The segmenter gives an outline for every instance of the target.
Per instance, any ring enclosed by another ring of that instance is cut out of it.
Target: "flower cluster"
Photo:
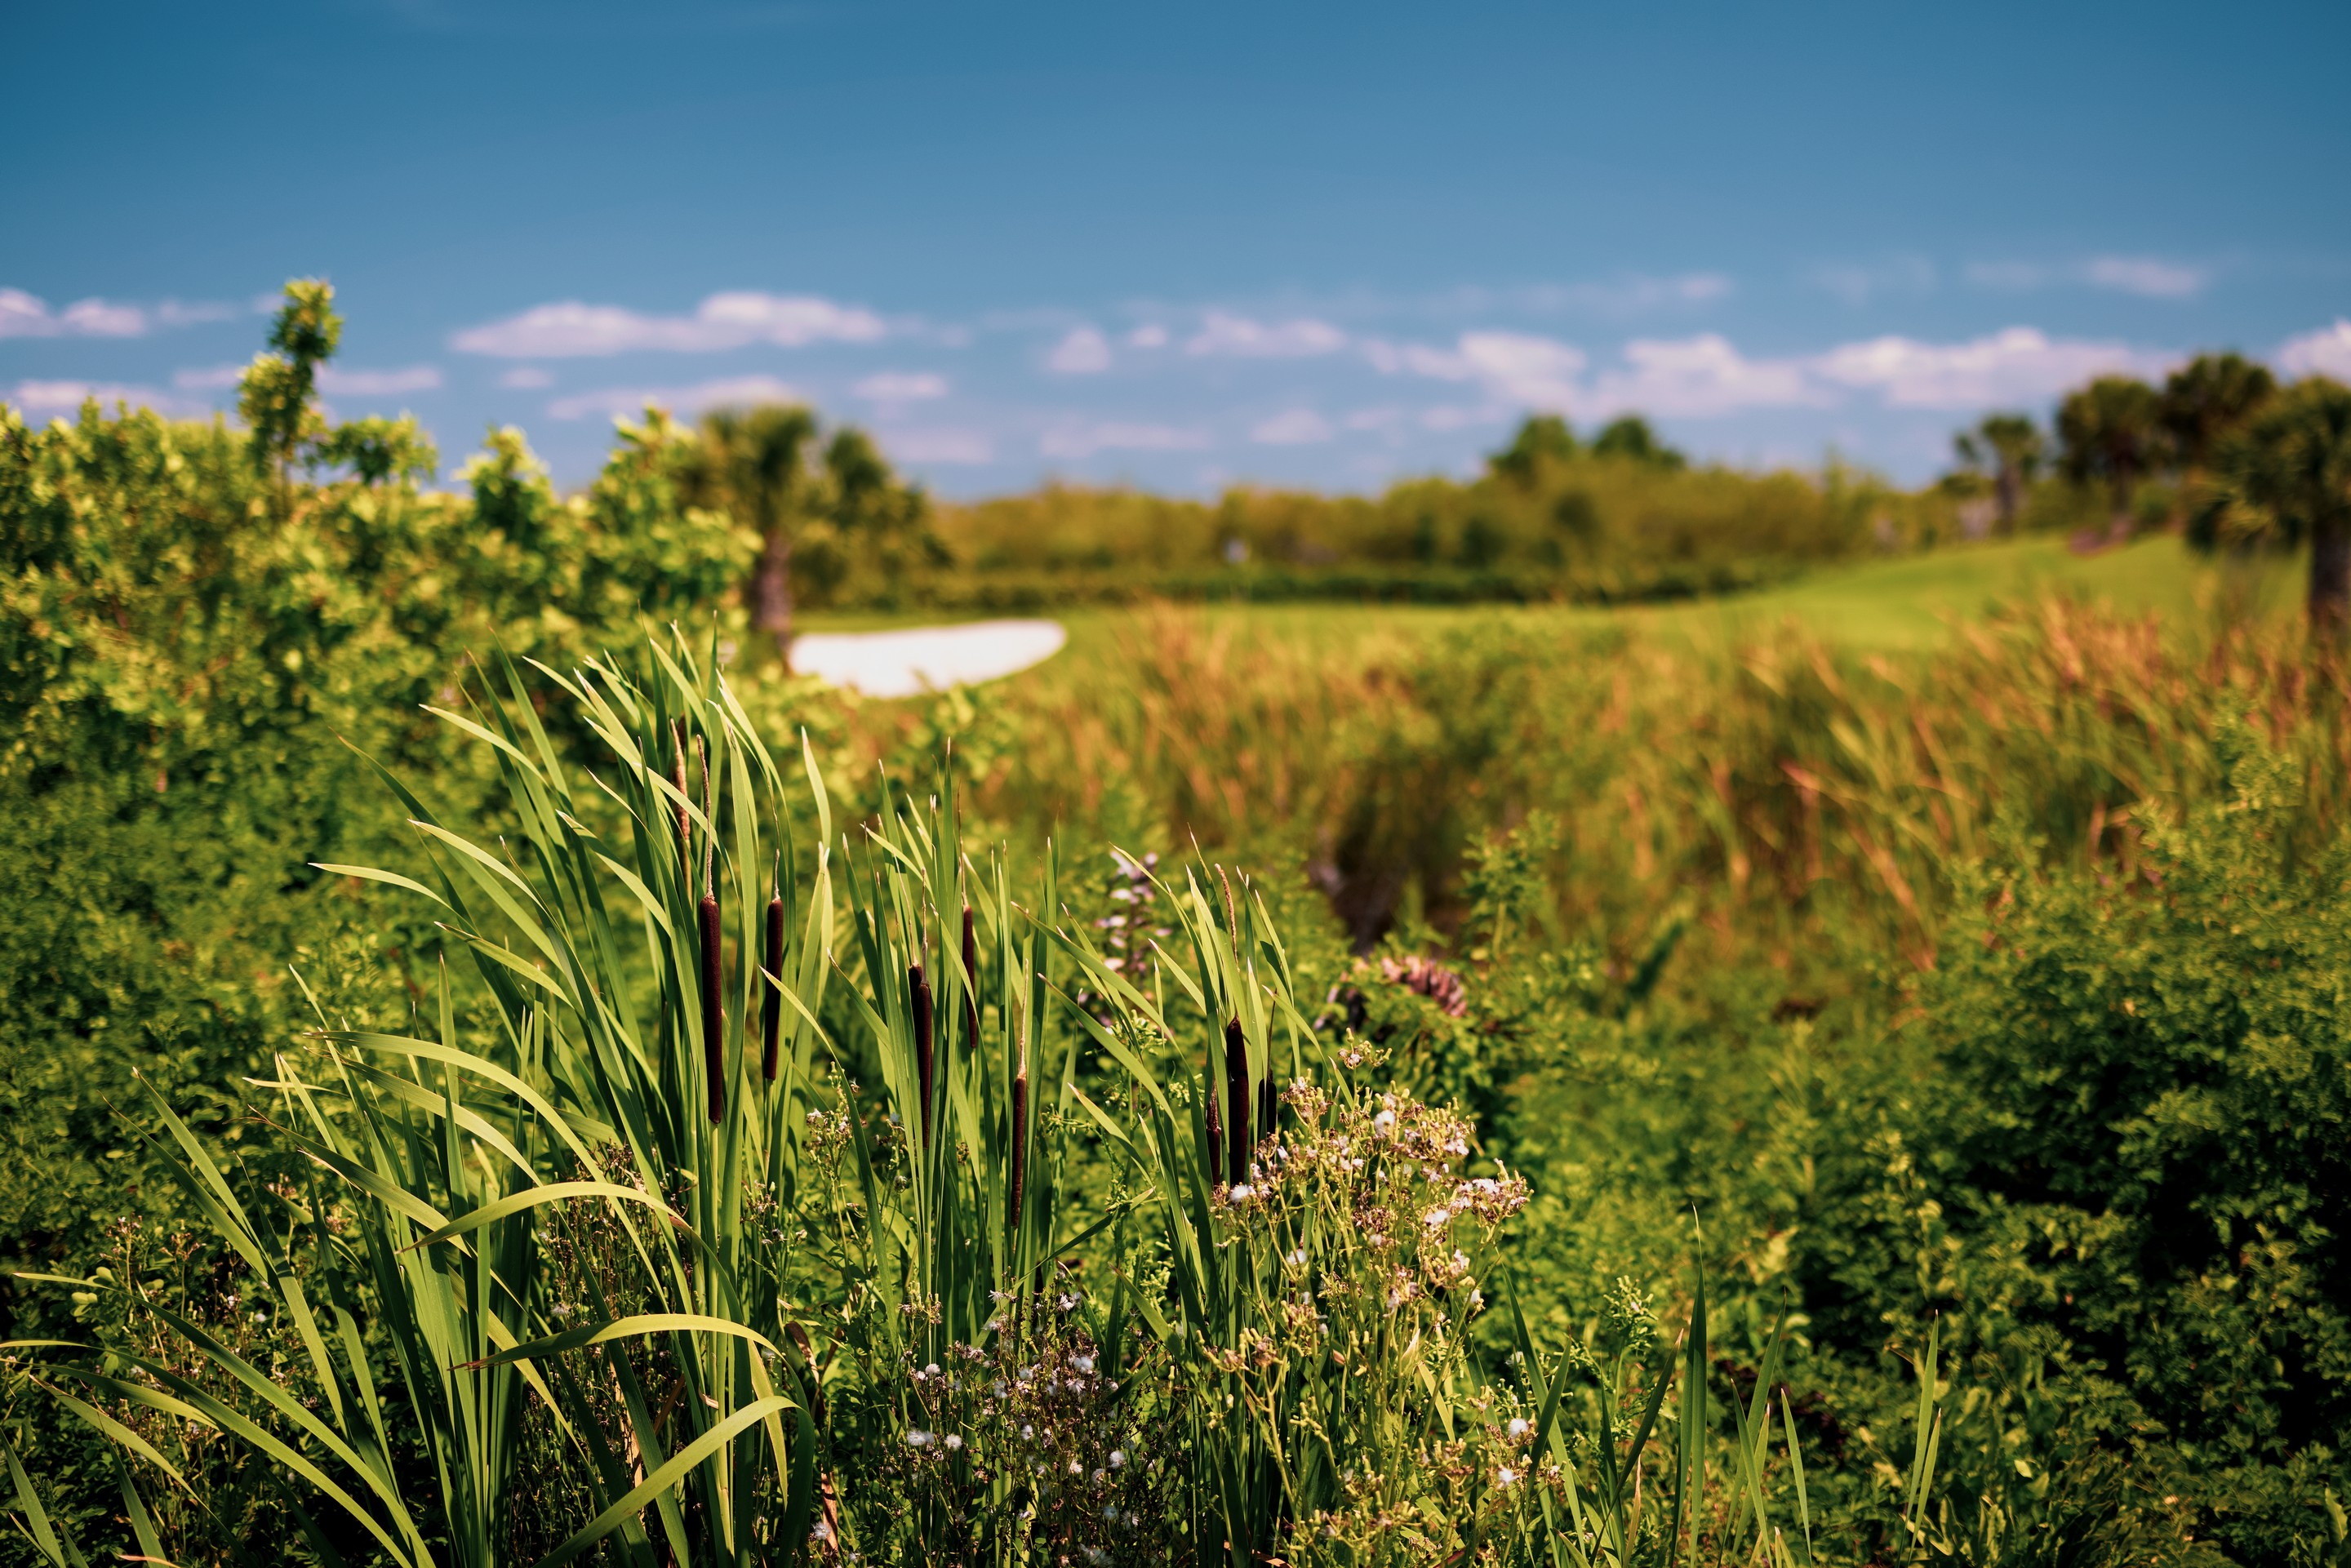
[[[1030,1561],[1094,1564],[1159,1563],[1168,1559],[1172,1470],[1164,1434],[1138,1419],[1124,1378],[1110,1376],[1106,1354],[1074,1322],[1078,1298],[1068,1291],[1048,1301],[1013,1333],[982,1345],[953,1344],[933,1359],[904,1368],[905,1426],[893,1453],[874,1460],[905,1501],[906,1520],[926,1553],[951,1562],[983,1540],[1024,1542]]]

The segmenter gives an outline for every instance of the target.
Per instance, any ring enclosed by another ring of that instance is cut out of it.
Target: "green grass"
[[[1617,625],[1650,639],[1708,648],[1756,637],[1785,624],[1865,651],[1931,648],[1950,639],[1957,627],[2007,604],[2054,591],[2128,614],[2154,613],[2177,629],[2209,629],[2232,603],[2264,616],[2293,613],[2298,605],[2299,561],[2271,558],[2249,567],[2219,564],[2193,555],[2176,537],[2160,536],[2089,556],[2077,555],[2054,537],[2003,541],[1821,570],[1783,587],[1751,594],[1664,605],[1619,608],[1371,605],[1318,602],[1206,606],[1200,612],[1209,626],[1375,655],[1382,643],[1499,619],[1573,632]],[[1134,611],[1085,605],[1057,615],[1071,634],[1065,653],[1014,680],[1058,676],[1070,667],[1118,660],[1123,632],[1133,624]],[[870,631],[935,623],[939,616],[858,612],[807,615],[804,631]]]

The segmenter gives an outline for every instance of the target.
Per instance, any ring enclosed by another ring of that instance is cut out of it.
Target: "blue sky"
[[[260,347],[260,302],[288,275],[331,277],[350,324],[327,399],[338,413],[414,412],[455,467],[490,423],[518,423],[565,483],[592,473],[618,412],[789,394],[861,424],[944,495],[1007,491],[1053,475],[1199,493],[1238,480],[1353,489],[1475,463],[1531,407],[1592,421],[1640,408],[1693,453],[1738,464],[1817,463],[1830,449],[1910,480],[1942,465],[1951,432],[1990,406],[2045,410],[2056,391],[2107,366],[2155,371],[2193,349],[2223,346],[2351,376],[2351,7],[2334,5],[1617,6],[763,5],[316,0],[304,5],[47,7],[11,15],[0,91],[11,146],[0,245],[0,397],[47,418],[93,389],[190,413],[231,405],[234,368]]]

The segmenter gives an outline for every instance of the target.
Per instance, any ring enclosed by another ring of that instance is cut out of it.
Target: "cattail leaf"
[[[535,1568],[557,1568],[580,1555],[635,1515],[656,1496],[665,1492],[750,1426],[794,1406],[781,1396],[771,1396],[740,1408],[649,1473],[643,1482],[606,1510],[574,1536],[540,1560]]]
[[[662,1199],[636,1188],[604,1181],[580,1180],[550,1183],[503,1197],[443,1224],[402,1249],[408,1252],[473,1233],[484,1227],[546,1205],[580,1198],[599,1197],[644,1206],[659,1216],[676,1221],[683,1220]]]
[[[361,866],[325,862],[308,862],[315,868],[330,873],[349,876],[394,886],[420,894],[445,908],[449,906],[446,901],[428,887],[402,874]]]

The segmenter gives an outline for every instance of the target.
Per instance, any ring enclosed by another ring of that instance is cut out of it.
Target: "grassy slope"
[[[1383,606],[1308,603],[1209,607],[1203,612],[1210,623],[1364,652],[1382,642],[1503,615],[1580,629],[1615,623],[1652,638],[1717,647],[1792,620],[1811,632],[1865,649],[1930,647],[1949,635],[1955,623],[1981,615],[1998,603],[2056,591],[2131,613],[2152,612],[2181,630],[2210,624],[2227,602],[2249,603],[2265,613],[2292,613],[2298,606],[2299,562],[2272,559],[2251,568],[2220,566],[2192,555],[2175,538],[2158,537],[2089,557],[2074,555],[2060,539],[2043,538],[1981,545],[1819,572],[1792,585],[1755,594],[1678,604],[1625,609]],[[1063,675],[1071,665],[1113,659],[1132,611],[1082,607],[1061,617],[1072,633],[1069,652],[1039,669]],[[923,623],[924,616],[808,616],[807,631],[861,631]]]

